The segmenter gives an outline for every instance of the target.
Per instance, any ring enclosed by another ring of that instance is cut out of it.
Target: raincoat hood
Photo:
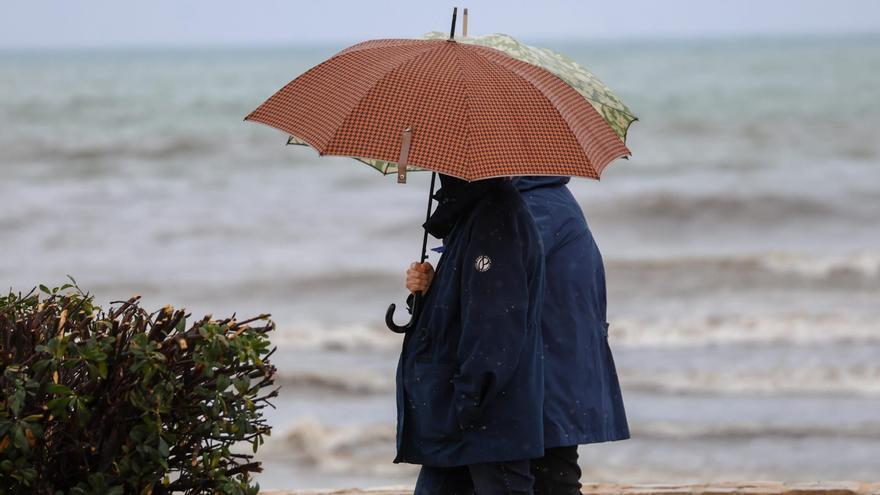
[[[497,187],[503,179],[489,179],[470,182],[443,174],[439,174],[441,186],[434,197],[438,202],[438,206],[423,226],[434,238],[443,239],[449,234],[458,220],[469,212],[476,203],[492,189]]]

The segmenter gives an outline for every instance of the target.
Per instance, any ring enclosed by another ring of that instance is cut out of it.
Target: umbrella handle
[[[411,311],[411,319],[404,325],[397,325],[394,321],[394,313],[397,305],[392,303],[386,311],[385,320],[387,327],[392,331],[396,333],[405,333],[414,326],[419,315],[423,296],[423,292],[418,292],[413,295],[413,301]],[[430,217],[437,174],[438,173],[432,172],[428,197],[428,203],[426,213],[426,223]],[[423,263],[427,260],[427,241],[428,231],[424,228],[420,262]],[[404,139],[407,140],[406,135],[410,132],[408,127],[404,132]]]
[[[412,306],[412,314],[410,320],[404,325],[397,325],[394,321],[393,317],[396,309],[396,304],[392,303],[386,312],[385,320],[386,324],[390,330],[396,333],[405,333],[413,327],[419,315],[421,304],[422,294],[417,292],[414,296]]]

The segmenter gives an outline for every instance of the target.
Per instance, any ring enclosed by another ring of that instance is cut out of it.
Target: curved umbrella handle
[[[394,313],[396,309],[396,304],[392,303],[386,312],[385,319],[386,324],[390,330],[396,333],[405,333],[413,327],[418,318],[421,304],[422,294],[418,293],[414,295],[410,320],[404,325],[397,325],[394,321]]]
[[[395,333],[405,333],[411,329],[415,324],[420,313],[421,304],[423,297],[423,293],[414,293],[411,311],[411,319],[404,325],[397,325],[393,318],[396,308],[396,304],[391,304],[386,312],[385,321],[388,328]],[[432,172],[431,177],[426,216],[426,222],[430,218],[437,175],[437,172]],[[428,231],[424,228],[423,235],[420,262],[423,263],[427,260],[427,243]],[[404,136],[411,130],[406,128]],[[405,166],[403,172],[405,178]]]

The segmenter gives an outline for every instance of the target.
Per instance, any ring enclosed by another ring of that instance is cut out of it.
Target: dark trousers
[[[520,461],[476,464],[466,466],[447,468],[441,468],[425,466],[421,468],[415,490],[413,495],[533,495],[533,488],[534,480],[531,470],[531,462],[527,460]]]
[[[577,446],[545,449],[545,457],[533,460],[531,468],[535,480],[534,489],[534,495],[580,495],[580,487],[581,470],[578,461],[578,455]]]
[[[421,468],[414,495],[579,495],[581,486],[580,480],[581,472],[578,462],[577,446],[546,449],[544,457],[530,461],[522,461],[479,464],[449,468],[440,468],[425,466]]]

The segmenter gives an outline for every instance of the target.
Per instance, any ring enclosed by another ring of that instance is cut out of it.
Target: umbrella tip
[[[457,7],[454,7],[453,10],[451,27],[450,32],[449,40],[454,40],[456,24],[457,11]]]

